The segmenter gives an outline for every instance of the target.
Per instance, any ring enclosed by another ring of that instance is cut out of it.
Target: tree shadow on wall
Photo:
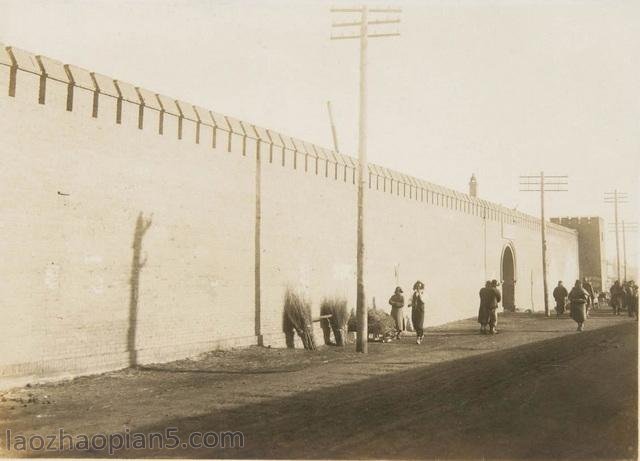
[[[129,356],[129,366],[134,368],[137,364],[136,337],[137,327],[137,320],[139,293],[140,272],[147,262],[147,256],[145,255],[144,260],[141,260],[142,241],[145,235],[152,223],[152,215],[146,219],[141,211],[137,218],[132,247],[133,251],[130,284],[129,320],[127,338],[127,349]]]

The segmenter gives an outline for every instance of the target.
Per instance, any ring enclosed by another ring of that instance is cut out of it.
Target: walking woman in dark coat
[[[425,307],[424,298],[424,289],[425,285],[420,281],[416,281],[413,287],[414,290],[410,306],[412,307],[412,321],[417,337],[416,343],[420,345],[424,337],[424,331],[423,331]]]
[[[566,300],[568,293],[565,287],[563,286],[562,281],[559,281],[557,286],[553,292],[553,296],[556,302],[555,310],[557,314],[557,318],[564,314],[565,309],[566,305]]]
[[[495,279],[491,281],[491,290],[492,296],[489,308],[489,334],[498,334],[497,325],[498,318],[497,314],[498,304],[501,300],[501,294],[498,288],[499,284]]]
[[[478,322],[481,326],[480,333],[485,335],[487,332],[487,327],[489,323],[490,307],[487,302],[488,297],[486,292],[491,290],[491,282],[486,280],[485,286],[479,290],[479,294],[480,300],[480,304],[478,316]]]
[[[582,284],[580,280],[576,280],[575,284],[568,296],[570,304],[570,311],[571,317],[578,325],[578,331],[583,331],[586,318],[586,310],[590,295],[587,291],[582,288]]]
[[[623,288],[618,280],[616,280],[610,289],[610,303],[613,309],[613,315],[620,315],[620,312],[622,305],[624,294]]]
[[[635,314],[636,321],[638,321],[639,312],[638,311],[639,307],[638,286],[634,284],[632,288],[631,311],[632,309],[634,316]]]
[[[401,332],[403,329],[403,309],[405,302],[403,294],[402,295],[403,291],[400,286],[396,287],[394,295],[389,299],[389,303],[392,307],[391,312],[391,316],[395,322],[397,332],[396,335],[396,339],[400,339]]]

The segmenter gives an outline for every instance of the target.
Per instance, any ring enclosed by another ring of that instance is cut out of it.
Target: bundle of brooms
[[[283,323],[283,329],[286,336],[287,347],[293,348],[293,330],[297,333],[301,340],[305,349],[312,350],[316,349],[313,333],[310,303],[303,295],[297,293],[288,288],[285,293]]]
[[[333,332],[336,344],[339,346],[344,346],[347,342],[348,330],[347,328],[349,320],[349,312],[347,308],[347,299],[339,297],[335,297],[333,298],[326,298],[322,301],[320,309],[321,315],[331,315],[331,317],[322,320],[322,326],[325,333],[325,343],[327,339],[329,327]]]

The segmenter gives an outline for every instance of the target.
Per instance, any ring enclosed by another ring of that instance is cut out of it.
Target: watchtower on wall
[[[474,173],[472,175],[469,182],[469,195],[472,197],[478,197],[478,183]]]
[[[600,217],[563,217],[559,218],[551,218],[551,222],[573,229],[578,230],[579,268],[580,278],[586,277],[592,285],[594,289],[601,290],[606,287],[607,279],[607,264],[605,243],[604,236],[604,220]]]

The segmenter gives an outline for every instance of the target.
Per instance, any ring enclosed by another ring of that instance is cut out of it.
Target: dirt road
[[[198,361],[183,361],[161,366],[82,378],[56,385],[36,386],[0,395],[0,428],[11,428],[13,434],[54,434],[62,427],[67,433],[162,432],[168,427],[176,427],[184,443],[187,433],[213,431],[243,431],[245,448],[223,449],[191,448],[115,451],[120,457],[357,458],[637,458],[637,322],[601,312],[588,321],[586,332],[576,333],[574,322],[524,314],[504,315],[499,336],[479,336],[474,321],[463,321],[428,330],[425,342],[419,347],[410,336],[391,344],[371,344],[369,356],[356,355],[352,349],[325,348],[318,352],[256,349],[212,353]],[[106,452],[45,452],[46,456],[106,456]],[[4,451],[5,455],[19,456],[26,453]]]

